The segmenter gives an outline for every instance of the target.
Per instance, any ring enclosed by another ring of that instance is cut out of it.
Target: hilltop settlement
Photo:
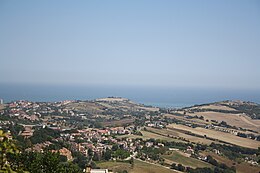
[[[178,109],[159,108],[136,103],[128,99],[116,97],[108,97],[89,101],[69,100],[58,102],[34,102],[22,100],[4,104],[0,104],[0,116],[1,148],[5,147],[4,142],[11,143],[16,146],[15,152],[1,154],[0,168],[10,169],[17,172],[21,171],[36,172],[112,172],[116,173],[157,172],[167,173],[174,172],[183,172],[194,173],[198,172],[221,173],[243,172],[258,173],[260,169],[260,105],[252,102],[236,101],[225,101],[200,105]]]

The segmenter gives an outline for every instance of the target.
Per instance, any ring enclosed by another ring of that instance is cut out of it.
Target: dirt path
[[[255,124],[247,119],[244,115],[242,115],[238,117],[242,118],[240,119],[243,121],[258,128],[260,128],[260,125],[256,124]]]

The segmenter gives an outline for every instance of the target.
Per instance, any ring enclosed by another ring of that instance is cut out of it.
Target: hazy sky
[[[229,0],[217,1],[191,1],[157,0],[101,1],[97,0],[89,1],[24,1],[0,0],[0,83],[46,84],[87,85],[115,85],[181,87],[216,87],[240,89],[260,89],[260,2],[252,0],[248,1]]]

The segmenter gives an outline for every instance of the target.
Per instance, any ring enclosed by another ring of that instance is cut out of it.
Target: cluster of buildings
[[[88,154],[89,149],[95,153],[99,154],[97,155],[101,155],[107,150],[111,150],[114,144],[130,152],[134,152],[136,148],[135,143],[133,143],[131,139],[128,138],[125,140],[115,137],[115,135],[120,135],[131,134],[131,132],[129,128],[119,127],[113,127],[115,128],[97,129],[86,129],[78,130],[77,133],[61,133],[61,135],[60,140],[64,140],[68,141],[71,145],[73,150],[76,150],[87,156]]]
[[[13,102],[8,105],[8,109],[1,113],[4,114],[5,114],[13,118],[22,119],[31,121],[35,121],[39,120],[40,114],[35,111],[39,106],[40,105],[31,102],[25,101],[15,101],[17,102]]]
[[[83,129],[74,131],[60,131],[60,136],[52,141],[64,141],[69,144],[70,148],[66,148],[64,147],[58,150],[52,150],[52,152],[58,152],[63,156],[67,157],[67,160],[73,160],[71,151],[76,151],[82,153],[85,157],[89,156],[90,151],[94,153],[101,158],[105,152],[105,151],[109,150],[113,150],[113,146],[117,146],[127,152],[131,153],[131,158],[137,154],[137,151],[143,149],[143,147],[159,148],[164,147],[164,144],[151,141],[145,141],[141,139],[137,139],[125,138],[124,135],[128,135],[132,133],[133,126],[125,127],[114,127],[102,129],[92,128]],[[52,142],[47,141],[42,143],[33,145],[34,146],[27,150],[31,150],[39,152],[43,152],[46,147],[51,146]],[[193,152],[193,148],[187,148],[187,152]],[[30,131],[31,129],[30,127],[26,127],[26,131]],[[116,160],[119,158],[111,158]],[[24,133],[26,132],[22,132],[21,135]],[[150,158],[145,158],[148,159]]]
[[[167,123],[160,121],[151,121],[153,122],[149,121],[147,123],[146,121],[146,126],[150,127],[159,128],[165,128],[167,124]]]
[[[238,131],[234,129],[226,128],[218,126],[216,126],[212,124],[208,125],[206,125],[205,128],[208,129],[212,129],[223,132],[228,133],[235,135],[239,134],[238,133]]]
[[[223,132],[232,134],[233,135],[242,137],[247,138],[254,140],[259,140],[260,138],[260,136],[257,134],[251,133],[247,133],[234,129],[222,127],[211,124],[210,125],[206,125],[205,128],[208,129],[212,129],[214,130]]]

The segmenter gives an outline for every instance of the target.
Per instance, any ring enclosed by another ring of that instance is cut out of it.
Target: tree
[[[115,143],[112,147],[112,151],[115,151],[119,149],[118,145],[116,144]]]
[[[93,158],[94,161],[100,161],[100,155],[96,152],[95,151]]]
[[[132,170],[134,167],[134,160],[132,156],[129,162],[131,165]]]
[[[78,152],[73,152],[73,156],[74,158],[73,163],[78,165],[81,169],[85,169],[86,165],[89,161],[89,158],[93,157],[92,156],[90,157],[85,157],[82,153]]]
[[[74,164],[70,163],[63,163],[59,165],[57,169],[57,172],[62,173],[82,173],[82,172],[78,166]]]
[[[184,171],[185,169],[185,168],[182,164],[178,164],[177,167],[178,170],[180,171]]]
[[[106,150],[104,153],[103,158],[104,156],[104,160],[108,160],[106,161],[110,160],[112,155],[112,151],[110,150]]]
[[[31,140],[32,144],[42,143],[43,142],[52,140],[54,138],[60,137],[58,136],[60,135],[59,132],[49,128],[42,128],[40,129],[36,129],[33,134],[33,136],[29,138]]]
[[[119,149],[114,152],[114,157],[117,158],[121,159],[125,159],[130,156],[130,153],[128,151],[121,149]]]
[[[9,140],[8,135],[9,134],[5,133],[1,130],[0,131],[0,172],[7,173],[7,172],[10,173],[16,172],[12,170],[10,165],[7,160],[8,153],[9,154],[14,154],[18,153],[18,151],[15,145],[12,140]]]
[[[176,163],[172,163],[171,165],[171,169],[177,169]]]
[[[208,155],[207,158],[207,162],[215,166],[218,166],[218,163],[212,156]]]
[[[59,162],[60,162],[59,158],[59,154],[57,153],[46,152],[42,153],[28,153],[29,157],[35,158],[32,160],[27,160],[25,166],[30,172],[39,173],[44,173],[46,172],[51,173],[55,173],[58,168]],[[26,158],[23,159],[26,160]]]
[[[93,157],[94,152],[93,151],[90,147],[88,150],[88,155],[89,157]]]

